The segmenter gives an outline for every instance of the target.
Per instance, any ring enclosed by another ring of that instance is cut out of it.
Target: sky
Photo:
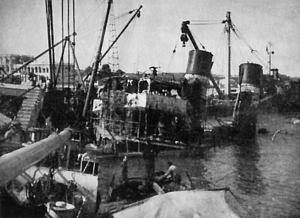
[[[111,12],[116,16],[116,30],[115,34],[119,34],[133,14],[127,13],[142,6],[140,18],[135,18],[121,36],[117,43],[119,69],[129,73],[148,70],[150,66],[157,66],[161,72],[185,72],[188,59],[188,51],[194,49],[189,41],[186,47],[182,47],[180,39],[180,29],[182,21],[191,20],[190,28],[199,46],[203,44],[206,50],[214,55],[212,73],[221,75],[226,74],[228,65],[227,48],[227,36],[224,31],[224,25],[220,22],[226,19],[227,10],[231,12],[231,19],[242,39],[231,33],[232,54],[231,69],[233,75],[238,75],[238,65],[247,62],[262,64],[265,74],[267,74],[269,57],[266,51],[266,46],[271,43],[271,50],[275,52],[272,56],[272,68],[279,68],[279,73],[294,77],[300,76],[296,69],[300,69],[300,0],[161,0],[114,0]],[[47,49],[47,33],[45,1],[41,0],[0,0],[0,54],[15,54],[36,56]],[[81,69],[91,66],[94,61],[102,32],[104,19],[107,8],[107,0],[75,0],[75,15],[76,49],[75,54]],[[54,42],[62,40],[62,17],[61,0],[53,0]],[[110,27],[107,27],[106,36],[102,52],[106,51],[111,40]],[[64,35],[67,35],[67,0],[64,0]],[[56,62],[60,59],[62,45],[55,48]],[[70,27],[69,32],[73,33],[73,15],[70,11]],[[49,56],[45,55],[37,62],[47,62]],[[199,21],[207,23],[218,23],[211,25],[196,25]],[[108,59],[104,57],[102,64],[108,63]],[[70,0],[70,8],[72,8],[72,0]]]

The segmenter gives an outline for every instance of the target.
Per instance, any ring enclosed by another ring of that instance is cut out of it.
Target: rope
[[[266,65],[257,54],[257,51],[253,49],[241,34],[240,32],[234,24],[232,22],[232,29],[236,36],[244,42],[249,48],[252,54],[256,56],[261,63],[266,66]]]
[[[178,43],[181,33],[180,31],[179,34],[177,38],[175,46],[170,59],[169,63],[168,63],[166,71],[169,72],[170,70],[171,63],[173,62],[174,56],[175,55]]]
[[[135,11],[136,11],[136,9],[134,10],[130,10],[132,11],[125,12],[115,18],[115,20],[118,20],[126,16],[127,15],[129,15]]]
[[[79,29],[83,26],[87,26],[85,25],[84,25],[89,19],[97,10],[98,9],[100,8],[105,1],[106,0],[104,0],[100,1],[100,2],[89,15],[87,18],[84,14],[84,17],[86,17],[83,22],[79,25],[78,30],[82,30],[84,29]],[[78,1],[80,5],[80,8],[83,8],[83,5],[82,7],[81,2],[84,2],[82,1]],[[95,24],[98,25],[100,24]]]
[[[244,59],[243,54],[241,51],[241,49],[239,45],[240,44],[237,45],[240,56],[241,57]]]
[[[219,42],[217,47],[217,51],[215,55],[214,54],[214,58],[215,60],[217,56],[218,58],[219,53],[222,53],[220,52],[221,48],[220,50],[222,44],[224,44],[225,38],[225,31],[226,33],[225,29],[223,29]],[[224,70],[225,68],[220,66],[218,63],[219,62],[215,62],[214,60],[214,65],[212,66],[217,66],[220,71],[224,74],[225,74]],[[225,57],[223,54],[222,57],[220,58],[221,66],[222,64],[223,65]]]

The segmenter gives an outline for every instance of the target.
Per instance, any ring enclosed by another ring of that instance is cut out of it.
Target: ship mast
[[[226,27],[225,28],[228,34],[228,73],[225,77],[226,80],[225,85],[225,93],[226,99],[229,99],[230,97],[231,89],[230,85],[231,69],[231,30],[232,26],[231,19],[231,12],[228,11],[226,15],[226,21],[225,19],[226,25]]]
[[[97,54],[96,58],[95,63],[94,69],[91,76],[89,87],[87,94],[85,103],[82,116],[85,117],[87,111],[90,103],[90,101],[92,90],[94,86],[94,80],[97,73],[98,69],[101,59],[102,53],[101,55],[104,39],[105,34],[109,16],[110,8],[111,8],[112,0],[109,0],[108,2],[108,6],[103,29],[100,43]]]
[[[45,0],[46,11],[47,27],[48,42],[49,52],[49,57],[50,75],[50,79],[53,81],[55,81],[55,64],[54,45],[54,41],[53,22],[53,15],[52,4],[52,0]]]
[[[88,92],[87,95],[83,112],[82,116],[85,117],[86,115],[91,97],[91,91],[94,84],[94,78],[97,72],[98,68],[98,66],[101,61],[107,54],[127,28],[132,21],[136,16],[139,17],[140,17],[140,11],[142,7],[141,5],[137,10],[134,10],[135,12],[131,19],[128,22],[109,47],[103,54],[101,54],[102,46],[104,38],[104,33],[102,33],[103,39],[103,41],[101,38],[101,43],[99,48],[97,56],[94,70],[92,73],[91,79]],[[105,31],[107,24],[107,23],[109,11],[108,9],[107,12],[105,28],[103,28],[103,31]],[[109,2],[112,2],[112,0],[109,0]],[[108,8],[109,10],[110,8],[110,4]]]
[[[274,54],[274,51],[272,51],[272,44],[270,41],[268,44],[268,48],[267,46],[266,50],[269,56],[269,75],[271,75],[272,68],[271,63],[272,54]]]

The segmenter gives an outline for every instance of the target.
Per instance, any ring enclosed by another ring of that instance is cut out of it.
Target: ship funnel
[[[252,63],[244,63],[239,66],[239,84],[250,84],[256,87],[260,87],[262,80],[263,73],[262,66],[258,64]]]
[[[244,63],[239,66],[239,82],[241,89],[242,92],[253,92],[251,93],[261,94],[262,90],[261,87],[262,86],[263,74],[262,66],[258,64],[250,63]]]
[[[213,55],[209,52],[201,50],[191,50],[189,53],[188,66],[187,64],[186,74],[195,74],[208,77],[209,74],[212,66],[212,59]]]

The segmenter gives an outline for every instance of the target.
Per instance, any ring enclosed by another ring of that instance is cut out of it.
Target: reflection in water
[[[236,172],[235,176],[236,176],[235,180],[237,188],[241,194],[253,196],[259,196],[265,194],[265,184],[263,183],[263,179],[260,171],[258,168],[258,164],[260,160],[260,150],[259,145],[255,143],[234,146],[234,152],[233,156],[235,157],[235,164]]]

